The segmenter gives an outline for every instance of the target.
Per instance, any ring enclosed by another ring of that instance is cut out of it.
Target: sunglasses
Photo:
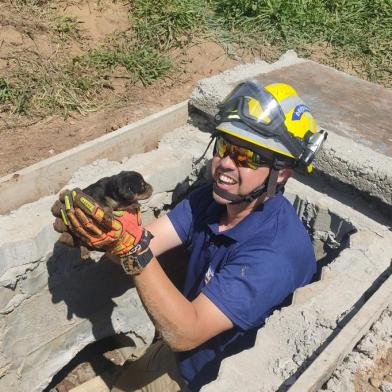
[[[269,162],[259,154],[247,148],[241,147],[231,143],[227,140],[221,136],[217,136],[215,145],[214,150],[214,155],[217,154],[221,158],[228,156],[235,162],[238,167],[250,168],[255,170],[256,169],[263,166],[269,165]]]

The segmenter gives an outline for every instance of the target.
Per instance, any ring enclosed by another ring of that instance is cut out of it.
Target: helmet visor
[[[265,137],[278,139],[290,152],[294,157],[299,158],[303,152],[304,146],[288,132],[285,123],[285,116],[278,102],[271,93],[251,81],[247,81],[239,85],[225,99],[219,106],[219,112],[217,116],[217,120],[222,121],[242,121],[254,131]]]

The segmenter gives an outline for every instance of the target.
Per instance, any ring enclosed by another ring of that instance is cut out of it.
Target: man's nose
[[[227,155],[222,158],[221,158],[220,162],[220,166],[226,168],[235,169],[237,166],[233,158],[232,159],[232,154],[227,154]]]

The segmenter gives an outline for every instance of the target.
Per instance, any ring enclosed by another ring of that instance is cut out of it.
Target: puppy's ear
[[[122,172],[116,176],[115,180],[115,184],[116,192],[118,197],[118,201],[133,201],[135,197],[135,189],[134,191],[135,185],[132,176],[130,176],[128,172]]]

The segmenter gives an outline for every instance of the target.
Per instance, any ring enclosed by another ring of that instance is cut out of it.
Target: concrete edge
[[[16,172],[0,178],[0,214],[5,214],[25,204],[39,199],[40,197],[54,193],[61,189],[79,167],[92,162],[97,159],[107,158],[111,160],[120,160],[133,154],[146,152],[156,147],[162,135],[185,124],[188,118],[188,101],[184,101],[134,123],[130,124],[110,133],[42,161]]]
[[[316,159],[313,166],[323,174],[338,180],[355,188],[386,204],[391,207],[392,205],[392,159],[388,156],[382,154],[366,146],[344,136],[336,134],[336,133],[328,129],[328,138]]]
[[[243,80],[254,78],[261,74],[265,74],[275,70],[283,68],[300,63],[309,62],[310,60],[298,57],[297,53],[292,50],[287,50],[276,62],[268,63],[263,60],[257,60],[253,63],[247,64],[242,64],[210,77],[202,79],[198,82],[191,95],[189,102],[191,106],[211,116],[216,115],[216,106],[231,90],[233,86]]]
[[[353,348],[356,344],[369,329],[374,322],[378,319],[384,309],[391,303],[392,293],[392,276],[390,276],[377,291],[363,306],[353,318],[321,353],[289,389],[290,392],[317,391],[331,375],[336,367]]]

